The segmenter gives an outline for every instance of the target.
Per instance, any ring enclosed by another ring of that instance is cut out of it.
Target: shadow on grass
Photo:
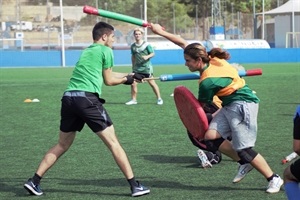
[[[91,179],[90,180],[84,179],[73,179],[51,178],[45,178],[43,182],[44,185],[48,185],[48,188],[43,189],[44,193],[43,196],[47,198],[47,193],[56,193],[55,197],[61,193],[67,193],[60,195],[74,194],[78,194],[84,198],[84,195],[90,195],[123,197],[130,196],[130,191],[122,188],[127,186],[128,186],[126,181],[122,178],[108,179],[99,179],[95,180]],[[257,187],[245,188],[236,187],[236,185],[228,186],[221,186],[219,185],[214,187],[210,186],[204,186],[186,185],[181,183],[168,180],[151,180],[154,177],[145,177],[142,179],[148,179],[148,181],[143,181],[143,184],[149,186],[151,190],[155,188],[160,189],[172,189],[176,190],[197,191],[205,190],[206,191],[214,191],[219,190],[229,191],[227,190],[236,191],[250,190],[257,191],[261,191],[262,189]],[[2,180],[0,178],[0,193],[13,193],[15,197],[22,198],[26,198],[30,196],[27,191],[23,188],[23,184],[20,179],[10,179]],[[104,192],[109,190],[104,188],[118,188],[118,187],[122,187],[116,190],[118,192]],[[59,188],[61,189],[54,189]]]
[[[150,187],[150,189],[153,188],[164,188],[178,190],[184,190],[188,191],[191,190],[203,190],[208,191],[225,190],[223,191],[232,190],[262,190],[262,188],[255,188],[255,187],[248,189],[250,188],[239,188],[236,184],[232,184],[232,187],[227,185],[228,186],[220,186],[220,185],[213,187],[211,185],[207,186],[202,186],[204,185],[199,186],[182,184],[183,183],[167,180],[157,180],[157,178],[151,177],[142,177],[143,181],[143,184]],[[107,179],[90,180],[74,179],[56,179],[58,178],[52,180],[59,180],[61,185],[88,186],[100,187],[104,188],[115,187],[122,187],[127,186],[126,183],[123,178]],[[49,192],[60,192],[60,190],[51,190],[50,188]],[[156,179],[152,181],[151,179]],[[124,195],[118,194],[122,196]],[[70,192],[72,191],[67,191]],[[102,194],[104,193],[99,193]]]
[[[147,160],[157,163],[191,163],[195,163],[195,166],[199,166],[199,161],[195,153],[195,156],[176,156],[158,155],[143,155],[143,157],[146,161]],[[223,157],[222,160],[222,162],[234,162],[231,160]]]
[[[44,193],[43,196],[47,196],[47,193],[67,193],[71,194],[90,195],[116,196],[124,197],[125,196],[131,196],[129,185],[127,190],[120,189],[118,193],[114,192],[114,193],[105,192],[105,189],[99,190],[98,186],[106,188],[109,187],[122,187],[126,186],[127,182],[122,179],[104,179],[94,180],[72,179],[48,178],[44,178],[42,185],[42,189]],[[23,179],[0,179],[0,193],[4,194],[5,193],[14,193],[14,196],[19,198],[22,197],[28,197],[32,196],[25,190],[23,186],[25,182]],[[86,190],[82,189],[78,189],[78,187],[76,187],[73,189],[68,186],[78,186],[95,186],[91,189]],[[51,188],[51,181],[55,187],[62,188],[60,189],[55,189]],[[45,185],[48,184],[48,188],[43,189],[43,185]]]
[[[157,163],[193,163],[197,162],[197,158],[195,154],[195,156],[176,156],[158,155],[143,155],[144,159]]]

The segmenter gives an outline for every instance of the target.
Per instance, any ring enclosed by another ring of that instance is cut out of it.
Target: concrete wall
[[[243,64],[244,63],[273,63],[296,62],[300,64],[300,48],[296,48],[280,49],[273,48],[271,49],[231,49],[227,51],[231,54],[230,62]],[[0,51],[0,68],[7,67],[53,67],[62,65],[61,56],[61,51],[56,50],[44,51],[11,51]],[[183,50],[179,49],[180,50],[155,50],[156,55],[152,60],[153,65],[172,64],[184,64],[183,54]],[[131,57],[130,50],[114,50],[115,61],[115,65],[131,65]],[[82,51],[80,50],[66,50],[65,53],[65,60],[66,66],[74,66],[79,58]]]

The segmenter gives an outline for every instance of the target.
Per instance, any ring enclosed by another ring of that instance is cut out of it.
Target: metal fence
[[[82,10],[84,5],[63,6],[63,13],[64,35],[61,34],[60,13],[60,6],[44,0],[38,5],[31,5],[30,1],[26,0],[0,0],[0,19],[1,23],[0,36],[0,49],[7,49],[16,48],[21,49],[21,45],[24,45],[24,50],[29,49],[55,49],[60,47],[62,38],[66,48],[79,48],[84,47],[92,42],[92,38],[91,31],[94,24],[99,21],[104,21],[113,25],[116,29],[116,46],[125,46],[133,42],[132,31],[135,25],[133,25],[106,18],[88,15],[84,14]],[[157,12],[153,18],[146,18],[150,21],[159,23],[166,27],[168,31],[173,32],[186,39],[195,40],[206,40],[210,38],[209,29],[212,25],[212,18],[204,18],[181,16],[174,6],[174,4],[166,5],[166,9],[171,10],[163,15]],[[225,27],[225,39],[253,39],[254,35],[254,30],[253,15],[236,12],[232,8],[231,12],[223,12],[223,21],[221,25]],[[126,4],[121,3],[124,1],[117,1],[112,5],[104,1],[87,0],[85,4],[115,12],[114,8],[119,7],[125,8]],[[138,18],[144,18],[144,9],[143,0],[135,0],[135,6],[131,11],[123,14]],[[12,43],[10,39],[18,39]]]

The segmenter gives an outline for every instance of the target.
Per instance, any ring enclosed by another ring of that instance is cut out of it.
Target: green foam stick
[[[125,22],[133,24],[144,27],[148,27],[149,25],[149,23],[143,20],[133,17],[117,13],[105,10],[99,9],[89,6],[87,6],[87,5],[83,7],[83,12],[87,14],[95,15],[116,20]]]

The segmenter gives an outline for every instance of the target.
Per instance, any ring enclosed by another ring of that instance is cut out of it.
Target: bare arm
[[[107,68],[109,69],[103,69],[103,77],[105,85],[110,86],[118,85],[123,83],[127,81],[127,80],[126,76],[129,74],[125,73],[122,73],[114,72],[113,73],[112,68]]]
[[[149,27],[152,31],[154,33],[163,37],[164,37],[172,42],[177,45],[184,49],[188,44],[188,42],[182,38],[178,36],[168,32],[163,29],[159,24],[153,24],[152,22],[150,27]]]

